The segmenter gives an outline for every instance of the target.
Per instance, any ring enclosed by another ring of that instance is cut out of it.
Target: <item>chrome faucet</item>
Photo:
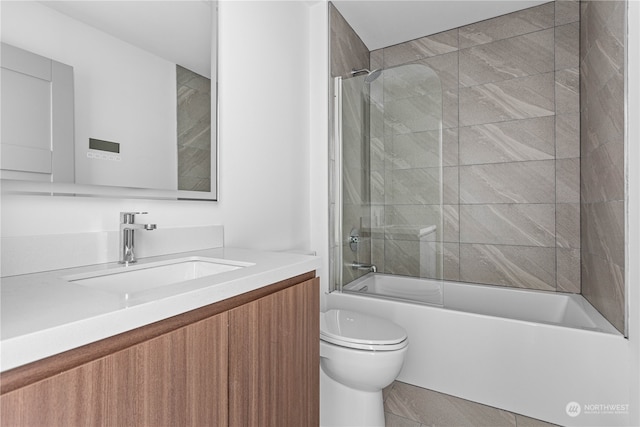
[[[367,264],[356,262],[351,262],[350,267],[356,270],[364,270],[375,273],[377,272],[377,268],[375,265],[371,264]]]
[[[120,254],[119,259],[119,263],[127,265],[138,262],[137,261],[134,250],[135,246],[134,236],[134,232],[136,229],[145,230],[156,230],[156,224],[135,224],[135,215],[140,214],[147,214],[147,212],[120,212],[120,237],[119,250]]]

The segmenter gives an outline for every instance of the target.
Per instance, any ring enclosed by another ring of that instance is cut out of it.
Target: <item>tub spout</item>
[[[356,262],[354,262],[350,264],[351,268],[352,268],[356,270],[366,270],[370,272],[376,273],[377,272],[377,268],[375,265],[371,264],[367,264]]]

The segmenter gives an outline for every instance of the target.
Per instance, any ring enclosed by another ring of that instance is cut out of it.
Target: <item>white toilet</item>
[[[407,334],[403,328],[388,320],[353,311],[341,310],[330,310],[320,315],[320,359],[321,363],[320,382],[320,425],[324,427],[335,426],[348,426],[385,427],[382,393],[382,389],[392,383],[400,372],[408,346]]]

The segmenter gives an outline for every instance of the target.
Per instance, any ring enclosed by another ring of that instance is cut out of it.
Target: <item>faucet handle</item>
[[[120,212],[120,222],[122,223],[129,224],[133,224],[135,219],[135,215],[140,214],[148,214],[148,212]]]

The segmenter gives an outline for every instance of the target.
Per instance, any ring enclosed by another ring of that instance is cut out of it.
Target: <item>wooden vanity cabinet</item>
[[[318,426],[319,419],[319,281],[313,272],[303,275],[114,337],[3,373],[0,377],[0,425],[5,426],[259,426]]]
[[[3,395],[0,418],[2,426],[76,426],[89,425],[122,426],[137,425],[141,426],[226,425],[227,375],[227,363],[226,350],[228,313],[222,313],[215,316],[98,359]]]
[[[233,309],[229,313],[229,425],[250,427],[317,426],[319,421],[319,298],[318,279],[287,289]]]

